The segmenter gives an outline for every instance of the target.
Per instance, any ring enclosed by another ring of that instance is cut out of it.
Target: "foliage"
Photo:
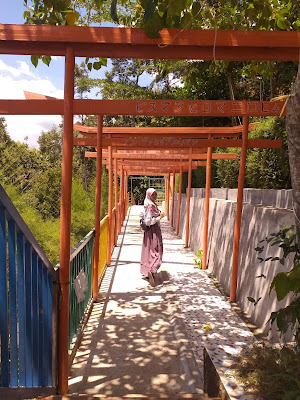
[[[193,259],[194,262],[197,267],[197,268],[202,269],[203,267],[203,250],[199,249],[197,253],[197,257]]]
[[[300,349],[300,262],[300,230],[296,231],[294,226],[290,226],[281,229],[279,232],[273,233],[261,241],[264,245],[255,248],[259,255],[263,253],[265,245],[278,246],[283,252],[281,257],[277,257],[269,256],[265,258],[259,256],[258,258],[260,262],[266,262],[270,260],[273,262],[280,262],[283,266],[292,256],[292,269],[287,272],[280,272],[276,274],[270,286],[269,294],[273,290],[275,290],[278,301],[282,300],[288,295],[292,294],[293,296],[288,306],[285,307],[271,313],[270,320],[272,325],[276,321],[278,329],[282,334],[285,334],[290,326],[295,329],[295,339]],[[253,301],[248,298],[251,301],[256,305],[259,300],[255,300]],[[259,278],[266,278],[263,274]]]
[[[38,140],[40,149],[31,149],[25,144],[13,141],[6,132],[5,120],[0,118],[0,148],[2,156],[0,160],[0,174],[1,182],[16,207],[50,260],[54,265],[59,261],[60,225],[61,171],[62,149],[62,130],[58,127],[53,127],[49,132],[42,132]],[[84,149],[74,149],[74,161],[72,191],[71,247],[73,247],[93,228],[95,215],[94,205],[95,201],[95,160],[90,159],[86,161],[84,155]],[[108,181],[107,170],[103,166],[102,175],[102,192],[101,219],[107,214],[108,192]]]
[[[283,118],[277,117],[267,117],[256,122],[260,122],[255,129],[249,132],[249,139],[277,139],[282,140],[283,144],[281,149],[247,149],[247,159],[245,177],[245,187],[271,189],[286,189],[291,188],[291,183],[287,143],[287,136]],[[221,150],[225,152],[233,152],[238,154],[238,158],[234,160],[217,160],[217,171],[216,169],[217,178],[221,187],[232,188],[236,188],[238,182],[240,149],[231,148]]]
[[[47,256],[50,261],[55,266],[59,260],[60,226],[59,219],[51,218],[44,220],[40,213],[31,206],[20,192],[16,186],[4,184],[3,186],[14,205],[28,226],[30,230]]]
[[[291,188],[291,182],[287,143],[287,137],[284,118],[274,117],[268,117],[260,120],[256,128],[250,132],[249,138],[254,139],[277,139],[282,140],[283,144],[281,149],[252,149],[248,150],[246,172],[246,187],[251,187],[269,189],[286,189]]]
[[[254,393],[255,397],[265,400],[298,400],[300,395],[300,353],[295,349],[287,347],[277,348],[266,345],[262,343],[256,343],[248,353],[242,354],[233,366],[235,374],[238,378],[250,391]]]
[[[134,179],[134,176],[132,180],[132,181],[134,200],[135,200],[135,204],[143,204],[146,196],[146,192],[149,186],[148,181],[149,183],[149,181],[148,177],[144,176],[146,177],[141,177]]]

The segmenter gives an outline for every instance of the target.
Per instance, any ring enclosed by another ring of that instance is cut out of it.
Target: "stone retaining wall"
[[[278,303],[274,290],[269,297],[269,288],[274,276],[281,271],[286,271],[290,266],[284,267],[278,261],[273,262],[261,263],[257,260],[258,254],[255,250],[261,240],[267,236],[285,226],[295,224],[292,210],[285,208],[279,208],[254,204],[244,203],[241,232],[238,279],[237,302],[241,309],[249,316],[250,320],[262,330],[264,334],[268,334],[269,326],[268,321],[270,313],[286,305],[288,301],[287,298]],[[233,196],[233,189],[212,189],[212,196],[224,196],[223,199],[210,198],[208,244],[208,268],[221,284],[226,293],[230,293],[233,239],[236,205],[236,201],[224,199]],[[193,189],[190,206],[190,223],[189,246],[195,253],[202,248],[203,244],[204,198],[195,195],[203,196],[204,189]],[[244,196],[254,202],[258,199],[270,199],[278,201],[282,204],[289,203],[287,191],[275,191],[270,192],[268,196],[264,190],[262,194],[254,189],[247,189]],[[186,195],[182,195],[181,212],[179,235],[185,239],[186,211]],[[278,248],[267,246],[265,256],[278,256],[282,253]],[[255,298],[262,297],[256,307],[248,301],[247,296]],[[275,325],[269,333],[269,339],[278,340]],[[176,226],[178,196],[175,196],[174,215],[174,226]],[[266,275],[266,279],[256,277],[262,274]],[[171,201],[170,203],[170,216],[171,214]],[[286,340],[290,340],[289,334]]]

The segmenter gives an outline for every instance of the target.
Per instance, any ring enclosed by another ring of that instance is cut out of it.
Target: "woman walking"
[[[160,219],[166,216],[158,208],[156,201],[157,193],[154,188],[149,188],[146,193],[146,196],[144,202],[144,208],[143,217],[146,224],[149,228],[144,234],[141,258],[141,272],[144,277],[148,278],[151,286],[155,287],[155,275],[162,263],[163,247],[162,237],[160,225]]]

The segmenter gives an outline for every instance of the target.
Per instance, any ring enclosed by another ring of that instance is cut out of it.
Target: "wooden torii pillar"
[[[238,276],[239,247],[240,241],[240,235],[242,215],[243,203],[243,197],[245,174],[246,162],[248,143],[248,135],[249,117],[245,116],[243,119],[242,145],[240,159],[240,165],[238,183],[238,192],[237,197],[236,212],[234,234],[233,248],[232,265],[231,287],[230,294],[230,301],[236,301],[236,295]]]
[[[118,177],[117,164],[117,160],[118,159],[114,158],[114,174],[115,190],[115,220],[114,239],[114,243],[115,247],[117,245],[118,229],[117,230],[118,225],[118,221],[120,218],[120,214],[118,206]]]
[[[98,297],[98,280],[100,248],[100,237],[101,203],[101,198],[102,176],[102,138],[103,120],[102,116],[98,115],[97,120],[97,150],[98,156],[96,162],[96,180],[95,203],[95,233],[93,259],[93,298],[95,301]]]
[[[175,187],[175,171],[173,171],[172,178],[172,201],[171,218],[171,227],[175,226],[174,225],[174,220],[173,222],[174,216],[174,203]]]
[[[189,224],[190,206],[191,189],[192,169],[192,159],[189,159],[189,163],[188,180],[187,201],[186,199],[186,228],[185,243],[185,247],[188,247],[189,243],[189,228],[190,222]],[[190,148],[190,152],[192,155],[192,148]]]
[[[206,183],[205,202],[204,219],[203,240],[203,269],[207,269],[207,250],[208,230],[209,208],[210,191],[211,181],[211,169],[212,151],[212,147],[208,147],[207,154],[206,178]],[[211,135],[209,135],[209,139],[211,139]]]
[[[183,171],[183,167],[180,167],[179,187],[178,200],[177,218],[176,230],[175,232],[177,236],[179,232],[180,216],[181,201],[182,195],[182,181]]]
[[[112,237],[112,212],[113,206],[112,208],[113,202],[113,166],[112,149],[112,145],[108,146],[109,166],[108,172],[109,177],[109,181],[108,202],[108,226],[107,247],[107,265],[111,265],[111,259]]]
[[[69,323],[69,297],[70,275],[70,248],[71,226],[71,208],[72,186],[73,143],[73,112],[74,90],[74,77],[75,57],[72,47],[68,47],[66,51],[65,60],[65,75],[64,98],[64,120],[63,143],[62,170],[61,214],[60,225],[60,263],[59,274],[61,294],[59,300],[59,317],[58,334],[60,339],[58,342],[58,387],[60,393],[66,393],[68,389],[68,345]]]

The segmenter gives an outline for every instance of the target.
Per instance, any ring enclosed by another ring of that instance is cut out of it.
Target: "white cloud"
[[[42,79],[36,74],[31,72],[27,63],[22,61],[18,61],[19,67],[15,68],[7,65],[0,59],[0,99],[25,99],[24,91],[27,91],[46,95],[59,98],[63,98],[63,90],[59,90],[47,79]],[[42,130],[50,130],[54,124],[58,125],[61,121],[61,116],[52,115],[42,116],[14,116],[4,116],[7,123],[7,129],[9,134],[13,140],[23,141],[26,136],[28,136],[28,144],[32,147],[37,147],[37,139]]]
[[[15,78],[18,78],[22,76],[35,77],[35,74],[30,71],[29,66],[26,62],[22,61],[16,61],[19,65],[19,67],[17,68],[9,66],[6,64],[0,59],[0,72],[1,76],[11,76]]]

